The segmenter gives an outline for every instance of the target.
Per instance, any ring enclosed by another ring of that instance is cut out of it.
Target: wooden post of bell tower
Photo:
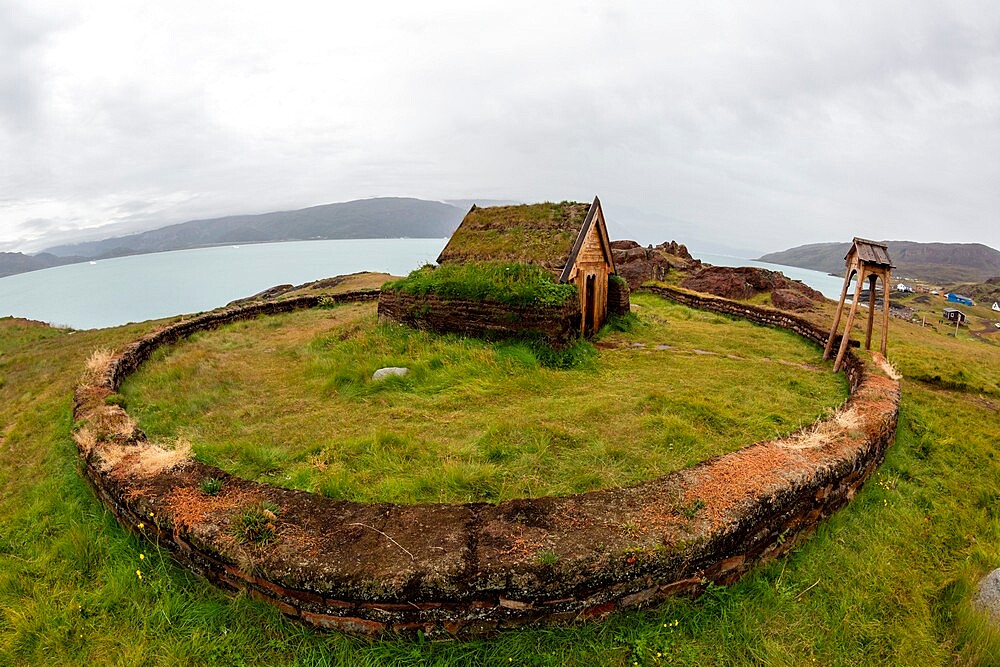
[[[886,354],[889,313],[890,280],[892,264],[885,244],[855,237],[851,249],[845,257],[846,265],[845,280],[828,340],[824,352],[824,359],[830,358],[845,304],[847,294],[852,277],[857,274],[857,283],[834,366],[834,372],[839,370],[849,344],[850,333],[859,303],[862,287],[867,278],[869,282],[869,307],[865,345],[870,350],[875,306],[875,289],[878,278],[882,278],[883,292],[883,311],[880,353]]]

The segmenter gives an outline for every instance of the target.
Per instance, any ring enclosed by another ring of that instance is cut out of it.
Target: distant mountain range
[[[445,238],[451,235],[472,204],[463,199],[449,203],[408,198],[373,198],[318,206],[297,210],[189,221],[139,233],[102,240],[55,246],[35,255],[16,253],[0,253],[0,276],[8,275],[88,260],[219,245],[308,240],[371,238]]]
[[[466,211],[447,203],[409,198],[374,198],[318,206],[297,210],[189,221],[145,232],[98,241],[56,246],[45,250],[55,256],[109,257],[167,251],[228,244],[244,244],[283,241],[335,239],[417,237],[422,238],[447,238],[460,222]]]
[[[907,241],[886,241],[890,255],[896,267],[893,272],[895,276],[918,278],[932,283],[981,282],[995,276],[1000,276],[1000,251],[982,244],[922,243]],[[842,276],[845,268],[844,259],[852,243],[820,243],[800,246],[779,252],[763,255],[759,261],[811,269]]]
[[[144,232],[102,240],[54,246],[38,254],[0,253],[0,277],[77,262],[122,256],[220,245],[286,241],[365,238],[444,238],[450,236],[473,203],[486,206],[518,203],[509,200],[459,199],[442,202],[408,198],[386,197],[341,202],[296,210],[188,221]],[[1000,252],[982,244],[919,243],[907,241],[889,241],[888,245],[898,276],[917,277],[936,283],[979,282],[1000,274]],[[802,246],[762,256],[761,261],[807,268],[840,275],[844,269],[843,258],[849,248],[850,243],[823,243]]]

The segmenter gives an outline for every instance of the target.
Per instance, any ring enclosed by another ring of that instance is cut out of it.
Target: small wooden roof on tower
[[[494,261],[499,262],[514,262],[538,265],[551,271],[564,282],[600,209],[600,201],[596,196],[591,204],[575,202],[547,203],[480,208],[473,206],[438,257],[437,263]],[[602,246],[612,273],[614,264],[605,227],[601,225]]]
[[[886,244],[855,237],[851,248],[845,257],[845,261],[850,258],[852,252],[856,252],[859,259],[864,263],[894,268],[891,261]]]

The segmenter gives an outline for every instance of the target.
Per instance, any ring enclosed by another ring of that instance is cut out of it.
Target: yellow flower
[[[139,556],[140,560],[144,560],[145,559],[145,555],[141,553],[140,554]]]
[[[141,580],[142,579],[142,575],[141,570],[138,570],[137,568],[136,573],[137,577]]]
[[[140,530],[144,529],[144,524],[145,523],[141,522],[139,524],[138,522],[138,527]]]

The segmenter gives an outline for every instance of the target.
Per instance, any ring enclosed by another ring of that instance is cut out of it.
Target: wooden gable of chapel
[[[616,272],[605,220],[599,198],[595,197],[591,204],[568,202],[480,208],[473,206],[438,257],[438,263],[487,261],[494,262],[515,262],[537,265],[549,270],[560,282],[578,285],[582,317],[581,330],[585,335],[596,331],[606,321],[609,276]]]
[[[614,262],[607,230],[606,223],[599,199],[595,197],[576,239],[568,260],[560,276],[560,282],[572,282],[583,267],[596,267],[602,265],[607,267],[608,275],[615,274]]]

